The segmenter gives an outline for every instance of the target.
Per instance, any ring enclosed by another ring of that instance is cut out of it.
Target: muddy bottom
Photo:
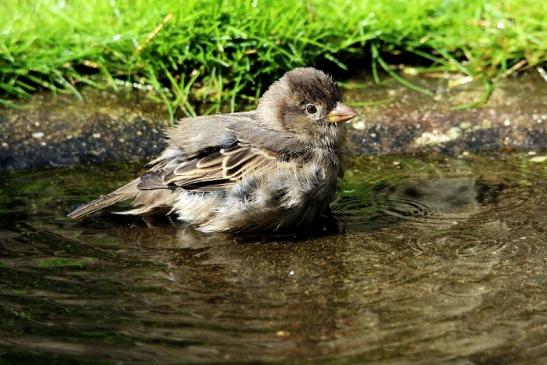
[[[547,326],[547,304],[545,275],[547,236],[547,163],[543,157],[524,154],[470,155],[461,158],[396,156],[361,158],[352,162],[341,185],[332,221],[326,221],[311,235],[230,236],[201,234],[166,218],[132,219],[105,214],[77,223],[63,217],[71,208],[119,185],[139,171],[137,165],[105,165],[71,169],[53,169],[0,176],[0,362],[4,364],[96,364],[113,363],[150,364],[225,363],[356,364],[547,364],[545,333]]]

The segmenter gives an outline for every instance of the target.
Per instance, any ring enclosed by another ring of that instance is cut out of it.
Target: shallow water
[[[253,363],[458,364],[546,364],[547,303],[545,274],[547,237],[547,162],[533,162],[526,154],[449,157],[438,156],[361,158],[350,163],[333,210],[335,219],[324,223],[313,235],[248,236],[204,235],[164,219],[142,220],[103,215],[78,223],[63,217],[69,209],[126,181],[140,169],[134,165],[105,165],[74,169],[54,169],[0,176],[0,363],[22,364],[38,361],[43,364],[102,363]]]

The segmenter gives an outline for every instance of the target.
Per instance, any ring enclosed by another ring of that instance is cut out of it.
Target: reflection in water
[[[120,173],[117,166],[104,166],[88,172],[71,171],[61,174],[53,170],[2,177],[0,184],[0,274],[1,298],[0,355],[5,362],[68,361],[151,363],[235,363],[265,361],[403,364],[411,362],[443,364],[540,363],[545,359],[543,330],[546,324],[544,258],[546,237],[547,171],[544,165],[529,165],[525,156],[514,155],[509,158],[438,161],[406,159],[394,170],[391,157],[356,162],[347,176],[331,218],[325,218],[313,235],[300,233],[259,236],[204,235],[158,216],[144,220],[105,215],[79,224],[66,220],[62,214],[85,195],[108,190],[110,186],[98,186],[92,176]]]
[[[503,189],[503,182],[482,181],[472,177],[446,177],[448,178],[424,179],[406,179],[391,183],[382,183],[372,186],[368,191],[365,187],[360,193],[355,193],[341,199],[335,209],[338,217],[346,217],[351,223],[352,228],[374,230],[380,227],[399,223],[404,220],[419,221],[425,223],[432,220],[439,220],[455,219],[459,209],[464,208],[461,214],[468,216],[473,212],[477,210],[479,205],[495,202],[497,196]],[[437,215],[442,212],[446,214]]]

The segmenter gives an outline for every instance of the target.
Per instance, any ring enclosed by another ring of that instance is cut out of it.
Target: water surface
[[[103,214],[82,222],[70,221],[64,216],[72,207],[118,186],[140,170],[138,165],[101,165],[70,169],[55,169],[0,175],[0,362],[10,364],[137,363],[148,364],[224,363],[397,364],[546,364],[547,303],[545,273],[547,237],[547,162],[533,162],[527,154],[450,157],[435,156],[399,156],[364,158],[351,161],[333,209],[335,220],[327,220],[311,234],[235,236],[201,234],[165,218],[132,219]]]

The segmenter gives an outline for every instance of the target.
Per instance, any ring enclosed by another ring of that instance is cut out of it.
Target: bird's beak
[[[339,102],[338,102],[334,110],[327,114],[327,118],[328,122],[335,124],[347,121],[357,116],[357,113],[351,108]]]

